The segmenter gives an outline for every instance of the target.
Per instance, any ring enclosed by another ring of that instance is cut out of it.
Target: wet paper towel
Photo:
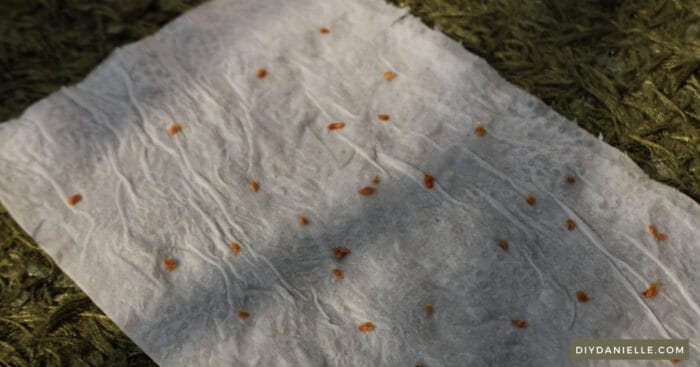
[[[700,323],[700,207],[681,193],[648,179],[625,155],[596,139],[531,96],[504,81],[485,62],[401,10],[378,0],[217,1],[189,12],[147,39],[117,50],[79,85],[65,88],[32,106],[19,119],[0,124],[0,198],[15,219],[137,344],[161,366],[490,366],[665,365],[669,362],[572,362],[567,353],[572,338],[691,338],[691,357],[697,358]],[[640,294],[656,281],[657,296],[647,299]],[[341,260],[335,256],[335,246],[351,250]],[[83,200],[69,206],[66,198],[78,192]],[[649,232],[650,225],[668,237],[661,241]],[[585,303],[576,300],[580,290],[591,298]],[[517,328],[511,320],[525,320],[527,328]],[[345,127],[331,130],[328,125],[341,122]],[[163,262],[172,259],[173,271]]]

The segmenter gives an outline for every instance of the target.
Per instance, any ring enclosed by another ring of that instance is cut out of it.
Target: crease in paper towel
[[[13,216],[79,285],[140,347],[162,366],[400,366],[575,365],[568,357],[568,340],[575,338],[691,338],[691,356],[698,353],[700,208],[687,197],[646,177],[627,157],[563,118],[532,96],[504,81],[483,61],[399,9],[378,1],[218,1],[190,11],[151,37],[118,50],[77,86],[65,88],[30,107],[21,118],[0,125],[0,199]],[[651,300],[640,296],[651,281],[660,283],[659,294]],[[590,365],[660,365],[656,362],[597,361]],[[646,231],[651,223],[669,238],[660,242]],[[341,261],[332,256],[335,245],[353,251]],[[71,208],[64,199],[77,191],[84,199]],[[424,188],[423,175],[427,172],[436,179],[433,189]],[[347,124],[343,130],[327,131],[327,125],[338,120]],[[169,273],[162,259],[175,258],[178,267]],[[574,294],[584,290],[592,300],[579,304]],[[374,185],[375,195],[361,197],[357,190]],[[368,320],[377,327],[368,334],[357,327]],[[514,328],[510,319],[526,319],[528,328]],[[178,135],[166,133],[174,121],[183,127]],[[481,138],[472,131],[481,122],[488,133]],[[538,199],[533,207],[524,202],[530,192]],[[261,184],[257,193],[247,187],[252,179]],[[238,255],[227,246],[231,241],[242,246]],[[342,281],[331,276],[335,267],[344,272]],[[265,79],[254,76],[259,67],[268,70]],[[567,231],[565,220],[574,219],[577,228]],[[397,75],[390,82],[382,77],[388,69]],[[299,215],[309,218],[309,226],[299,226]],[[435,307],[432,316],[421,309],[424,304]],[[497,247],[500,239],[508,242],[507,252]],[[575,185],[565,183],[567,174],[576,177]],[[378,121],[377,114],[389,114],[389,121]],[[238,318],[237,311],[250,312],[247,319]]]

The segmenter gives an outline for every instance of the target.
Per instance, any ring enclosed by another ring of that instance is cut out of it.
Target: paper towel
[[[482,366],[665,365],[669,362],[573,362],[567,353],[572,338],[691,338],[691,359],[698,354],[700,319],[700,206],[677,191],[650,180],[623,154],[591,136],[530,95],[504,81],[484,61],[406,13],[379,0],[215,1],[185,14],[153,36],[116,51],[78,86],[65,88],[32,106],[19,119],[0,124],[0,199],[16,220],[137,344],[161,366]],[[647,299],[640,294],[653,282],[659,283],[657,296]],[[351,250],[342,260],[335,257],[335,246]],[[650,225],[668,237],[660,241],[648,231]],[[76,193],[83,199],[71,207],[65,200]],[[591,300],[579,303],[575,292],[584,291]],[[329,123],[344,122],[344,129],[328,130]],[[513,326],[514,318],[528,322],[526,329]],[[364,187],[373,187],[373,195],[359,194]],[[369,321],[375,329],[358,330]],[[173,260],[172,272],[163,262]]]

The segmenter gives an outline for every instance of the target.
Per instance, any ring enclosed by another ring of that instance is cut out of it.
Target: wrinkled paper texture
[[[56,262],[140,347],[162,366],[467,366],[665,365],[669,362],[572,362],[567,351],[572,338],[691,338],[691,357],[697,360],[700,323],[700,207],[689,198],[646,177],[625,155],[598,140],[530,95],[504,81],[484,61],[400,9],[378,0],[217,1],[185,14],[153,36],[116,51],[78,86],[65,88],[32,106],[20,118],[0,125],[0,198],[13,216]],[[659,282],[659,295],[648,300],[640,295],[653,282]],[[335,245],[353,251],[341,261],[332,256]],[[67,196],[80,192],[84,199],[74,207],[66,204]],[[650,223],[669,238],[657,241],[647,230]],[[163,258],[174,258],[178,267],[170,273],[163,264]],[[436,178],[432,190],[423,185],[424,172]],[[574,294],[584,290],[592,300],[579,304]],[[361,196],[357,191],[366,186],[376,187],[375,195]],[[329,122],[345,121],[345,129],[328,131]],[[377,329],[362,333],[357,327],[370,320]],[[528,328],[514,328],[511,319],[527,320]],[[183,131],[170,137],[168,129],[176,121]],[[488,133],[480,138],[473,130],[481,122]],[[331,276],[334,267],[345,272],[342,281]],[[529,192],[538,200],[533,207],[525,202]],[[420,306],[433,305],[435,313],[428,316]],[[259,67],[268,70],[265,79],[255,77]],[[577,223],[573,232],[565,228],[567,218]],[[227,246],[230,242],[241,244],[237,255]],[[251,192],[248,182],[257,180],[260,190]],[[382,77],[388,69],[397,75],[392,81]],[[509,243],[507,252],[497,247],[500,239]],[[246,320],[236,316],[240,309],[250,313]],[[311,221],[306,227],[299,224],[301,214]],[[378,121],[377,114],[389,114],[390,121]],[[567,175],[576,177],[574,185],[564,182]]]

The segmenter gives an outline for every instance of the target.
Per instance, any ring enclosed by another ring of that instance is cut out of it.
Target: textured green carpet
[[[700,0],[583,1],[457,0],[389,0],[399,5],[410,6],[414,14],[461,42],[470,50],[486,58],[504,77],[541,98],[558,111],[595,135],[601,134],[606,141],[624,151],[652,177],[679,189],[698,201],[700,191]],[[18,116],[28,105],[60,87],[78,82],[115,47],[152,33],[165,23],[202,0],[0,0],[0,121]],[[149,366],[153,364],[56,266],[17,226],[0,206],[0,366]]]

